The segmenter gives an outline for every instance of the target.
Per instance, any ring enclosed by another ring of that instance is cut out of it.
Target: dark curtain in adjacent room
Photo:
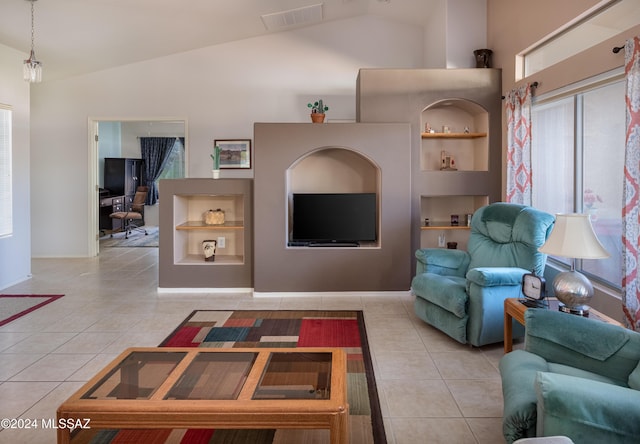
[[[155,183],[165,166],[177,138],[173,137],[140,137],[141,151],[141,156],[144,162],[144,175],[146,184],[149,188],[146,204],[152,205],[158,202],[158,190]],[[179,139],[184,146],[184,137]]]

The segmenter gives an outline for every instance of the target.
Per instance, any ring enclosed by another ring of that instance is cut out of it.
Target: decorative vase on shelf
[[[211,262],[215,261],[215,256],[217,244],[217,240],[204,240],[202,243],[203,250],[204,256],[204,260],[207,262]]]
[[[325,114],[323,112],[322,114],[318,113],[314,113],[310,114],[312,122],[315,123],[323,123],[325,118]]]
[[[220,170],[218,169],[213,169],[212,171],[212,175],[213,179],[218,179],[220,175]]]

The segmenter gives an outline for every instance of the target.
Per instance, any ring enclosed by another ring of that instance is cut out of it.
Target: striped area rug
[[[197,310],[193,312],[160,346],[169,347],[266,348],[311,347],[342,347],[348,355],[347,381],[350,412],[350,442],[356,444],[385,444],[386,442],[362,311],[242,311]],[[165,444],[172,443],[191,444],[195,443],[226,444],[317,444],[329,442],[328,430],[113,430],[99,430],[89,429],[76,433],[71,443],[152,443]]]

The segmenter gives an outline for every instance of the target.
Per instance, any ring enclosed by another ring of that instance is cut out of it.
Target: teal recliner
[[[622,327],[578,316],[545,309],[528,309],[525,313],[526,333],[524,350],[516,350],[503,356],[499,364],[504,402],[503,431],[507,444],[524,437],[564,435],[581,444],[640,443],[640,334]]]
[[[503,341],[504,323],[504,299],[521,296],[522,275],[533,270],[539,275],[543,274],[547,256],[537,251],[548,236],[555,220],[554,216],[531,207],[500,202],[478,209],[472,217],[468,251],[431,248],[416,251],[417,263],[417,272],[410,286],[415,297],[414,307],[416,315],[425,322],[439,329],[459,342],[479,346]],[[523,336],[522,326],[514,322],[514,337]]]

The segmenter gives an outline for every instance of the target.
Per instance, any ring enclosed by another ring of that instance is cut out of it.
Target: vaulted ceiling
[[[37,58],[45,65],[46,80],[86,73],[241,39],[254,37],[274,32],[319,24],[313,17],[313,9],[299,9],[320,4],[323,22],[365,15],[376,15],[403,23],[423,25],[430,13],[447,0],[163,0],[35,0],[35,50]],[[0,43],[28,54],[31,40],[31,4],[29,0],[0,0]],[[291,11],[288,17],[271,16],[284,25],[271,30],[267,29],[261,15]]]

